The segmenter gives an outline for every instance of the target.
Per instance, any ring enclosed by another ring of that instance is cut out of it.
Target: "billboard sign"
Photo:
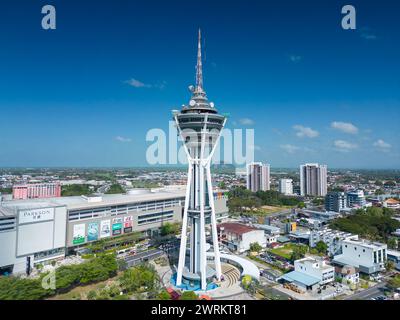
[[[128,216],[124,217],[124,233],[132,232],[133,226],[133,216]]]
[[[42,222],[52,220],[54,219],[54,208],[41,208],[39,209],[34,209],[20,210],[19,213],[19,224],[23,224],[35,222]]]
[[[75,224],[73,228],[73,242],[72,240],[73,245],[76,245],[81,244],[85,242],[85,224]]]
[[[87,240],[90,241],[94,241],[98,240],[99,234],[99,224],[96,222],[91,222],[93,223],[89,223],[88,226]]]
[[[124,229],[124,233],[127,233],[132,232],[133,228],[131,227],[125,227]]]
[[[122,223],[123,222],[123,218],[121,217],[116,217],[118,218],[113,218],[113,224]]]
[[[112,234],[114,235],[118,235],[122,233],[122,223],[116,223],[112,225]]]
[[[103,220],[101,221],[100,230],[100,238],[110,237],[110,220]]]

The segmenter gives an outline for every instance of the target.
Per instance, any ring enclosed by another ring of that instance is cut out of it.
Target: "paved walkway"
[[[235,300],[242,299],[249,300],[253,298],[246,293],[245,293],[243,289],[240,285],[240,281],[238,281],[232,285],[228,287],[224,287],[223,285],[217,289],[211,290],[205,292],[201,291],[196,291],[198,295],[204,294],[208,295],[214,299],[223,300]],[[161,265],[154,264],[157,271],[160,276],[162,284],[166,287],[172,287],[170,280],[174,272],[169,265],[164,267],[160,266]],[[174,289],[179,289],[178,287]]]

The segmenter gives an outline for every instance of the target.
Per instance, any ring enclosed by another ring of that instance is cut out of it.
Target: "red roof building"
[[[256,242],[265,247],[266,243],[265,235],[263,230],[256,229],[256,228],[239,223],[222,223],[217,226],[220,241],[228,246],[232,250],[243,252],[249,250],[250,244]]]

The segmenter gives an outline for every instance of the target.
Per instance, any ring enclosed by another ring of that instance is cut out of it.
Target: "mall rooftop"
[[[16,214],[17,210],[21,209],[49,207],[50,206],[65,206],[70,210],[75,210],[98,207],[121,205],[134,203],[158,201],[180,198],[184,198],[185,194],[185,186],[178,185],[164,188],[152,189],[134,189],[125,194],[107,194],[84,196],[78,196],[58,197],[42,199],[12,200],[7,200],[0,203],[0,216],[11,216]]]

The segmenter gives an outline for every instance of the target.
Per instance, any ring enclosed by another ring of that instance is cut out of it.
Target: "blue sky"
[[[145,140],[146,132],[153,128],[167,129],[172,110],[189,101],[188,85],[193,84],[195,75],[197,29],[201,27],[204,40],[204,85],[209,97],[220,111],[230,113],[228,128],[255,128],[256,160],[268,162],[274,167],[296,167],[303,162],[322,162],[333,168],[400,168],[400,18],[399,4],[393,1],[242,1],[129,1],[27,1],[2,1],[0,13],[0,166],[147,166],[145,155],[148,144]],[[41,6],[52,3],[57,9],[57,29],[50,31],[41,30]],[[341,6],[350,3],[355,6],[357,13],[357,30],[341,29]]]

